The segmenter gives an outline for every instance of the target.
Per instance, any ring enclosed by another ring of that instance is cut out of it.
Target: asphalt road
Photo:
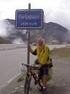
[[[27,58],[26,56],[27,52],[26,49],[27,51],[26,47],[24,50],[21,44],[19,47],[19,49],[17,45],[0,45],[0,89],[0,94],[23,94],[23,91],[24,81],[19,83],[17,83],[16,78],[13,82],[12,80],[15,76],[16,75],[20,72],[20,65],[23,61],[24,63],[27,62]],[[70,59],[68,58],[61,58],[61,59],[53,57],[53,65],[54,63],[53,72],[53,77],[51,81],[49,83],[48,81],[47,89],[47,93],[49,94],[53,93],[51,94],[70,94]],[[35,86],[32,82],[31,87],[30,94],[31,94],[32,91],[32,94],[37,93],[39,94],[39,92],[37,88],[37,86]],[[34,58],[31,54],[31,63],[33,63],[35,58],[35,56]],[[3,85],[3,88],[1,88],[2,87]]]
[[[12,80],[20,73],[21,63],[27,63],[27,49],[25,45],[21,44],[22,45],[14,44],[1,44],[0,47],[0,89],[5,86],[9,83],[12,81],[10,80]],[[33,63],[34,57],[32,57],[31,62],[32,63]]]
[[[70,59],[68,58],[66,58],[58,59],[54,57],[53,62],[54,65],[53,70],[53,77],[51,81],[49,83],[48,81],[47,88],[47,94],[70,94]],[[24,94],[23,85],[24,87],[24,81],[22,82],[17,83],[17,79],[14,80],[14,81],[7,86],[1,90],[0,94]],[[43,94],[38,90],[37,86],[34,85],[32,81],[31,85],[30,94]]]
[[[15,76],[19,74],[18,73],[20,72],[20,65],[22,62],[26,62],[26,58],[27,60],[26,55],[26,50],[22,48],[23,49],[17,48],[17,49],[12,45],[4,45],[6,46],[1,47],[3,46],[0,46],[0,88],[4,86],[10,81],[13,79],[14,79]],[[13,48],[15,49],[12,49]]]
[[[20,45],[16,44],[1,44],[0,47],[0,88],[4,87],[5,85],[13,79],[14,79],[15,76],[19,74],[20,70],[20,67],[21,63],[27,63],[27,48],[24,48],[27,46],[23,44]],[[34,58],[36,57],[32,57],[31,59],[30,57],[31,61],[30,63],[33,63],[34,62]]]

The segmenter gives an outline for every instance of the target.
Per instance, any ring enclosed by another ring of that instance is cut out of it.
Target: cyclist
[[[50,59],[50,55],[49,57],[50,53],[49,48],[46,44],[45,40],[43,38],[39,38],[37,41],[37,47],[33,50],[30,46],[30,51],[33,55],[37,55],[37,59],[38,58],[35,62],[35,63],[40,64],[41,68],[40,66],[39,76],[39,80],[38,80],[40,84],[41,88],[41,90],[46,90],[47,81],[49,80],[48,73],[50,67],[51,69],[52,65],[52,59]],[[50,63],[50,61],[51,61],[51,62]]]

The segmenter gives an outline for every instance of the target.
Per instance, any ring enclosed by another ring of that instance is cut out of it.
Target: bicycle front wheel
[[[27,74],[24,86],[24,94],[29,94],[30,85],[31,81],[31,76]]]

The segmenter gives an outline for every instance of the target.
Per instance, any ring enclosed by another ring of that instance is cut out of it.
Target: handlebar
[[[23,63],[21,64],[27,67],[31,67],[31,65],[29,64],[25,64]]]
[[[33,65],[22,63],[22,65],[24,65],[26,67],[34,68],[35,69],[39,69],[40,68],[40,64],[33,64]]]

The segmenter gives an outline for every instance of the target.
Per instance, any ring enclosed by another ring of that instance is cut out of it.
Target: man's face
[[[38,46],[43,46],[44,45],[43,41],[40,40],[37,42]]]
[[[45,45],[45,40],[43,38],[39,38],[37,41],[37,45],[41,47]]]
[[[41,42],[40,40],[38,43],[39,46],[42,46],[43,44],[42,40]]]

